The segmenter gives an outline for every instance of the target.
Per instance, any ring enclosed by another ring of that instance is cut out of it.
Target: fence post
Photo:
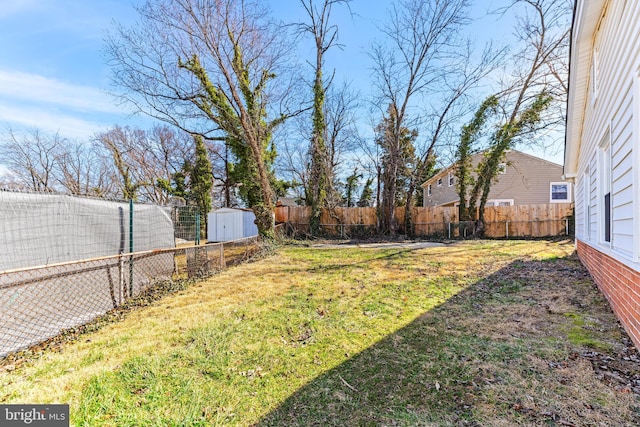
[[[448,225],[448,238],[451,239],[451,222],[449,222]]]
[[[223,243],[219,243],[220,257],[220,266],[221,270],[225,269],[226,268],[226,264],[224,252],[224,245]]]
[[[569,219],[567,218],[565,218],[565,235],[568,236],[569,236]]]
[[[130,211],[129,218],[129,228],[130,226],[129,234],[129,238],[130,242],[129,247],[130,256],[129,263],[129,296],[132,297],[133,295],[133,262],[134,240],[134,228],[133,230],[134,222],[134,216],[133,207],[134,209],[133,199],[129,199],[129,207]]]
[[[195,227],[195,244],[196,246],[200,245],[200,213],[198,212],[196,212],[195,221],[196,226]]]
[[[509,221],[506,221],[506,238],[510,237],[509,236]]]
[[[121,253],[118,257],[118,301],[121,305],[124,301],[124,296],[126,283],[124,280],[124,255]]]
[[[119,251],[118,268],[119,268],[118,275],[118,298],[119,304],[123,304],[123,293],[125,284],[124,277],[124,262],[123,255],[125,248],[125,237],[126,239],[125,229],[124,209],[120,205],[119,210],[120,239]]]

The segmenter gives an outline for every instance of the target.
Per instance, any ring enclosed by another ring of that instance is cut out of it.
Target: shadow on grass
[[[568,341],[569,331],[576,327],[575,316],[589,320],[580,325],[600,351],[617,349],[622,338],[617,322],[606,303],[575,256],[566,258],[538,261],[515,262],[473,285],[374,345],[320,376],[295,392],[278,407],[262,419],[256,426],[395,425],[587,425],[592,422],[610,425],[629,425],[638,421],[628,403],[609,398],[610,387],[597,380],[579,355],[585,351],[584,344]],[[564,366],[560,376],[557,366]]]

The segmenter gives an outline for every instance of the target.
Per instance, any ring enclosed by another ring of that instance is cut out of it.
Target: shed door
[[[234,214],[231,212],[227,213],[217,213],[216,226],[216,236],[218,241],[225,241],[234,240]]]

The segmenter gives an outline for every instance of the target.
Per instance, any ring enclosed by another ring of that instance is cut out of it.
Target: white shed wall
[[[256,218],[254,213],[249,211],[243,211],[243,238],[253,237],[258,235],[258,229],[255,223]]]
[[[257,227],[254,222],[255,220],[255,214],[251,211],[229,208],[222,208],[208,213],[208,234],[207,239],[211,242],[221,242],[241,239],[248,237],[256,236],[258,233]]]

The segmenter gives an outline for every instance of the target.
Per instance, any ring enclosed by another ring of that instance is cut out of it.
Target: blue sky
[[[103,52],[105,33],[117,22],[126,25],[134,23],[137,18],[130,0],[3,0],[0,9],[0,126],[20,129],[35,127],[47,132],[59,132],[61,136],[79,140],[91,138],[94,134],[116,124],[149,127],[152,120],[139,116],[132,116],[126,108],[117,105],[115,99],[106,92],[110,89],[109,70]],[[335,15],[344,49],[331,51],[329,57],[330,65],[336,68],[338,81],[349,80],[362,91],[366,92],[371,63],[364,51],[376,37],[376,25],[384,21],[388,0],[353,0],[351,4],[352,17],[340,10]],[[492,28],[491,34],[483,30],[482,37],[505,41],[511,36],[512,28],[504,18],[496,24],[496,16],[484,16],[486,11],[501,5],[505,0],[477,0],[471,12],[474,17],[480,19],[475,28]],[[298,0],[271,0],[274,16],[285,21],[294,21],[304,16]]]
[[[74,139],[84,139],[116,123],[134,124],[127,111],[116,105],[113,98],[106,93],[109,88],[109,69],[105,62],[102,50],[105,31],[111,27],[113,20],[125,23],[133,22],[134,14],[130,2],[122,0],[3,0],[0,12],[0,124],[18,129],[34,126],[48,132],[58,132],[63,136]]]

